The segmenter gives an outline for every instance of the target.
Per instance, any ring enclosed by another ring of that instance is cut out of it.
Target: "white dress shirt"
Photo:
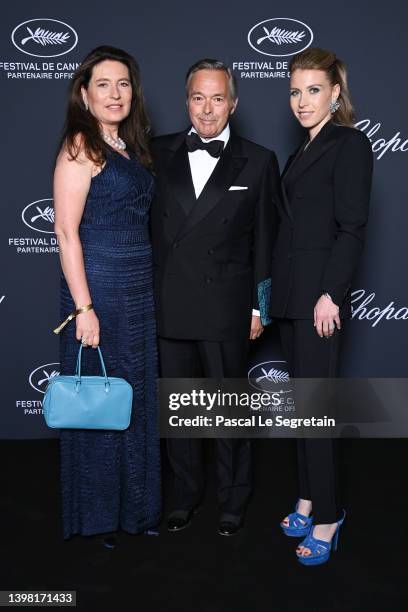
[[[188,153],[189,161],[196,198],[198,198],[215,168],[220,158],[213,157],[205,150],[198,150]],[[223,131],[217,136],[213,138],[207,139],[202,138],[203,142],[209,142],[213,140],[220,140],[224,141],[224,149],[228,142],[230,135],[230,128],[228,123]],[[190,134],[194,132],[197,133],[193,126],[188,133]]]
[[[216,166],[220,158],[211,156],[207,151],[199,149],[193,152],[188,152],[190,167],[196,198],[198,198],[205,186]],[[228,142],[230,137],[230,128],[228,123],[223,131],[217,137],[206,139],[202,138],[203,142],[209,142],[213,140],[220,140],[224,141],[224,149]],[[252,309],[252,315],[260,316],[259,310]],[[190,134],[194,132],[197,133],[193,126],[188,133]]]

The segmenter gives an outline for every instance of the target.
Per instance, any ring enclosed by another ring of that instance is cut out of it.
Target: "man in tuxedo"
[[[271,286],[270,271],[273,240],[276,229],[275,210],[280,194],[279,167],[274,153],[237,135],[230,127],[229,118],[235,111],[238,103],[235,80],[230,69],[220,61],[204,59],[189,68],[186,79],[187,106],[192,126],[187,131],[155,138],[153,144],[158,189],[152,207],[152,237],[161,376],[165,378],[215,377],[220,378],[245,378],[247,374],[249,340],[258,339],[268,321],[268,305]],[[240,439],[216,439],[216,455],[220,514],[218,532],[222,535],[233,535],[240,529],[251,490],[250,441]],[[174,507],[168,518],[168,530],[177,531],[188,526],[203,495],[204,486],[203,439],[168,439],[168,455],[174,474]]]

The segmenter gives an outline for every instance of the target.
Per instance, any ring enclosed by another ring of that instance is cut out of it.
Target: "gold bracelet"
[[[63,328],[73,319],[78,315],[84,312],[86,312],[94,308],[92,302],[91,304],[81,307],[73,311],[57,328],[53,330],[54,333],[58,335]]]

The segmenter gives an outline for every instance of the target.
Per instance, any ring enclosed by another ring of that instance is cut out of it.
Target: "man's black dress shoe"
[[[235,535],[240,531],[241,527],[241,523],[237,523],[225,520],[220,520],[218,527],[218,531],[219,535],[226,536],[231,536]]]
[[[191,524],[191,518],[199,511],[195,508],[188,510],[176,510],[170,513],[168,517],[167,525],[168,531],[173,532],[177,532],[186,528]]]

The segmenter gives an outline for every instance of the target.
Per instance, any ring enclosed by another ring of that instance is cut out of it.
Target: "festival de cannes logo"
[[[30,231],[28,236],[12,236],[8,237],[8,246],[14,250],[15,249],[16,254],[47,254],[59,252],[58,239],[54,231],[54,226],[55,216],[52,198],[46,198],[32,202],[24,207],[21,213],[21,220],[30,230],[34,230],[34,236]]]
[[[12,32],[11,37],[13,43],[15,47],[24,53],[31,56],[43,58],[58,57],[67,53],[74,49],[78,42],[78,36],[75,30],[70,26],[64,22],[53,19],[42,18],[26,21],[18,25]]]
[[[289,382],[290,380],[288,372],[279,364],[285,364],[285,361],[267,361],[256,365],[251,368],[248,373],[248,378],[251,385],[255,388],[262,391],[272,391],[276,392],[276,385]]]
[[[309,26],[302,22],[294,19],[286,18],[275,18],[262,21],[252,27],[248,34],[248,41],[250,46],[256,51],[262,54],[274,57],[284,57],[293,55],[302,51],[311,45],[313,38],[313,33]]]
[[[35,201],[26,206],[22,212],[22,220],[27,226],[36,231],[43,233],[53,234],[54,233],[53,229],[55,218],[54,210],[52,205],[53,199],[49,198]]]
[[[29,383],[32,388],[41,393],[44,394],[48,384],[48,382],[60,374],[59,369],[59,363],[51,363],[40,366],[32,371],[29,377]]]

